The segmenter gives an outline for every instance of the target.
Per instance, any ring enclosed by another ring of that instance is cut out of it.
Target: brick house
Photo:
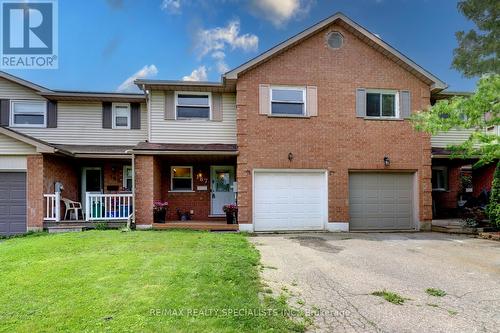
[[[245,231],[321,230],[337,231],[360,230],[429,230],[432,217],[432,150],[430,136],[414,131],[407,117],[431,104],[431,97],[447,88],[444,83],[376,36],[339,12],[223,75],[221,82],[195,82],[160,80],[135,80],[143,94],[96,93],[51,90],[5,73],[0,73],[0,190],[0,232],[10,234],[71,222],[88,223],[105,220],[111,223],[134,219],[137,228],[179,226],[180,215],[206,228],[223,228],[224,204],[238,203],[238,224],[229,228]],[[157,200],[168,201],[169,207],[165,225],[154,224],[153,203]],[[60,202],[79,202],[82,208],[77,217]]]

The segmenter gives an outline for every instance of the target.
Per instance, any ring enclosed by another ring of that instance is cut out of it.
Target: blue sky
[[[456,41],[454,33],[459,30],[467,30],[473,26],[456,10],[456,1],[448,0],[201,0],[91,0],[83,1],[59,0],[59,70],[9,70],[8,72],[52,89],[103,91],[129,91],[136,88],[130,83],[138,76],[159,79],[198,79],[219,81],[221,72],[236,66],[338,11],[342,12],[355,21],[380,37],[423,67],[449,84],[449,90],[469,91],[474,89],[476,79],[466,79],[450,68]]]

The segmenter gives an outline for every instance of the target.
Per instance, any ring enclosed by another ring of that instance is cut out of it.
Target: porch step
[[[153,225],[153,229],[159,230],[172,229],[186,229],[193,230],[216,231],[238,231],[240,227],[236,224],[228,224],[220,222],[199,222],[193,221],[195,222],[177,222],[155,223]]]
[[[80,232],[84,231],[88,229],[86,226],[82,226],[80,225],[78,226],[57,226],[47,227],[48,233],[57,233],[76,232]]]

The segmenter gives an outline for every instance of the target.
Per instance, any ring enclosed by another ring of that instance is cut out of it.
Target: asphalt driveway
[[[363,234],[306,233],[302,234],[289,234],[259,235],[250,238],[261,252],[264,279],[275,294],[284,293],[290,295],[290,302],[316,316],[312,332],[499,332],[500,324],[500,242],[491,241],[464,236],[433,233],[379,233]],[[395,292],[407,299],[403,305],[395,305],[370,293],[381,290]],[[439,288],[448,294],[443,297],[430,296],[424,291],[428,288]]]

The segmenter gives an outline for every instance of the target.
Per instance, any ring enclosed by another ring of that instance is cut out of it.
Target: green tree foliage
[[[479,79],[477,91],[472,95],[468,97],[460,96],[456,96],[448,100],[441,100],[427,110],[414,114],[412,118],[414,125],[417,130],[435,134],[439,132],[446,132],[453,128],[473,130],[469,138],[462,144],[449,147],[453,154],[452,156],[464,158],[479,157],[479,160],[475,166],[479,166],[488,164],[500,158],[500,138],[494,126],[500,126],[500,75],[489,75]]]
[[[493,181],[491,194],[489,203],[487,207],[487,212],[491,222],[499,228],[500,228],[500,161],[497,165]]]
[[[467,77],[479,76],[486,73],[493,73],[500,74],[500,66],[498,58],[500,51],[500,1],[496,0],[461,0],[458,4],[459,11],[466,17],[475,23],[476,28],[468,31],[460,31],[456,33],[459,46],[454,50],[454,58],[452,67],[460,71]]]

